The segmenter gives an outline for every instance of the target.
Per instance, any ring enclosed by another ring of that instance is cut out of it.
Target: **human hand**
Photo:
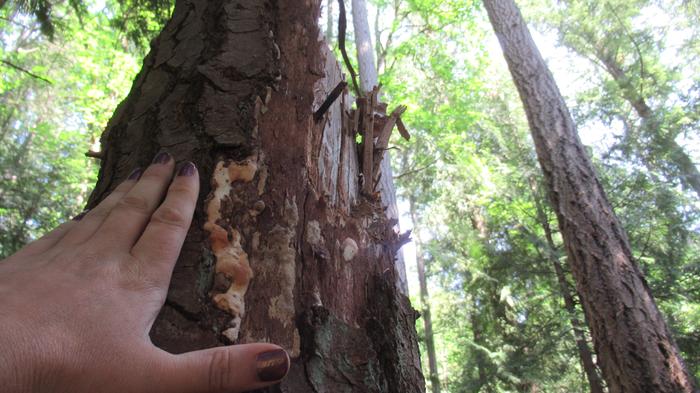
[[[252,344],[213,348],[177,355],[170,354],[154,346],[149,339],[149,331],[164,302],[173,268],[190,225],[198,194],[199,182],[197,170],[191,162],[183,165],[173,179],[174,161],[167,153],[160,153],[143,174],[137,169],[101,203],[78,221],[67,222],[0,263],[0,384],[5,392],[162,392],[166,393],[237,392],[262,388],[279,381],[289,369],[289,357],[280,347],[270,344]]]

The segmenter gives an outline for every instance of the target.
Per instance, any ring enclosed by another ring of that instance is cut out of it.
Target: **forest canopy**
[[[527,118],[483,5],[479,1],[367,0],[376,65],[385,101],[408,106],[402,118],[412,137],[409,141],[392,138],[391,147],[402,229],[413,229],[412,242],[405,249],[412,303],[422,316],[416,323],[420,339],[424,374],[432,392],[591,391],[581,350],[594,351],[555,214],[530,133]],[[691,374],[700,377],[700,155],[700,5],[690,1],[617,0],[517,1],[566,101],[600,181],[629,238],[633,256],[644,275]],[[152,40],[171,15],[173,4],[167,0],[6,1],[0,7],[0,257],[5,257],[81,211],[96,180],[101,148],[98,140],[119,102],[126,96]],[[324,1],[319,26],[338,58],[338,7],[336,1]],[[348,26],[347,46],[353,48],[353,26]]]

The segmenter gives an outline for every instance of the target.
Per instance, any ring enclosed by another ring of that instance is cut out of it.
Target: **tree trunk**
[[[366,0],[352,0],[352,15],[359,69],[360,88],[365,96],[378,84],[378,74],[374,57],[366,4]],[[398,222],[399,215],[392,170],[390,152],[386,150],[380,168],[378,189],[383,203],[386,207],[386,216],[391,220],[395,220],[395,229],[399,231]],[[397,286],[402,293],[408,295],[408,290],[404,257],[402,250],[397,250],[396,269],[398,275]]]
[[[353,24],[359,71],[360,83],[360,88],[363,93],[370,92],[378,83],[378,73],[376,67],[367,11],[366,0],[352,0],[352,10]]]
[[[578,136],[570,114],[552,76],[538,51],[523,19],[513,0],[484,0],[484,4],[501,45],[512,76],[524,105],[539,160],[546,179],[552,204],[557,216],[571,267],[588,321],[603,375],[611,392],[694,392],[693,379],[687,371],[666,325],[654,301],[644,278],[633,258],[625,232],[614,214]]]
[[[174,273],[166,303],[150,334],[156,345],[175,353],[224,344],[268,341],[283,345],[293,358],[290,374],[280,386],[268,390],[279,392],[424,392],[414,325],[416,316],[407,299],[395,289],[394,255],[398,240],[383,213],[380,201],[358,194],[358,159],[353,135],[350,131],[349,97],[343,94],[317,123],[312,115],[341,79],[340,69],[327,48],[320,42],[317,21],[321,0],[302,2],[275,2],[267,0],[176,0],[173,16],[153,45],[128,97],[119,106],[101,139],[104,153],[98,182],[88,205],[98,204],[134,167],[146,165],[159,150],[167,150],[179,161],[195,161],[202,177],[200,202]],[[237,266],[237,274],[218,272],[217,265],[224,260]]]
[[[335,30],[335,23],[333,11],[333,5],[336,0],[326,0],[327,14],[326,26],[326,30],[325,34],[327,42],[330,46],[333,41]]]
[[[675,169],[681,184],[691,189],[700,197],[700,174],[695,163],[682,147],[676,142],[672,135],[666,135],[658,116],[648,104],[646,100],[636,89],[632,84],[630,79],[617,61],[605,48],[598,48],[595,52],[595,56],[599,60],[621,90],[623,98],[630,104],[640,118],[642,131],[651,136],[652,150],[656,152],[656,158],[662,158],[664,152],[668,152],[668,160]],[[642,158],[647,168],[654,169],[654,163],[642,152]]]
[[[577,315],[574,297],[569,282],[566,277],[563,267],[556,254],[557,249],[553,238],[549,220],[542,206],[538,197],[533,192],[538,220],[544,232],[547,245],[546,253],[548,258],[553,265],[559,286],[560,292],[564,301],[565,308],[568,314],[573,331],[577,349],[582,365],[588,381],[591,393],[604,393],[605,391],[586,339],[585,328],[583,324]],[[534,192],[534,181],[533,184],[532,182]]]
[[[479,308],[478,303],[474,297],[472,307],[473,311],[469,313],[469,317],[473,336],[473,340],[475,344],[474,348],[478,377],[474,391],[480,393],[485,386],[486,393],[492,393],[493,389],[488,383],[489,378],[487,360],[483,350],[484,342],[481,328],[478,320],[476,316],[476,312]]]
[[[419,281],[421,308],[421,314],[424,324],[425,343],[429,366],[429,377],[433,393],[440,393],[441,391],[438,367],[437,364],[431,313],[430,309],[429,296],[427,284],[425,264],[421,248],[423,244],[420,237],[420,233],[416,226],[418,222],[415,206],[415,200],[409,195],[409,206],[411,217],[413,224],[413,235],[415,238],[414,242],[416,250],[416,263]]]

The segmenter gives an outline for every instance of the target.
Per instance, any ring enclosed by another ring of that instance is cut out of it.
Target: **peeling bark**
[[[200,202],[174,272],[166,303],[150,334],[155,344],[176,353],[212,346],[260,341],[275,342],[288,350],[293,359],[291,372],[283,384],[268,391],[303,392],[347,391],[424,392],[414,325],[416,316],[406,297],[395,290],[394,252],[397,239],[379,201],[358,194],[359,165],[353,133],[349,132],[350,98],[346,93],[330,107],[322,122],[313,121],[314,112],[341,79],[340,68],[320,38],[317,20],[321,0],[290,4],[265,0],[178,0],[172,18],[153,44],[128,97],[119,105],[102,138],[104,154],[99,179],[88,206],[98,204],[134,167],[146,165],[158,150],[167,150],[179,161],[195,161],[202,179]],[[345,257],[350,239],[356,247],[351,258]]]
[[[513,0],[484,0],[484,4],[503,51],[514,81],[524,105],[539,161],[546,179],[552,206],[556,213],[571,267],[587,318],[603,375],[611,392],[695,392],[694,383],[681,358],[677,347],[655,303],[647,284],[632,255],[626,235],[609,202],[580,141],[568,109]]]

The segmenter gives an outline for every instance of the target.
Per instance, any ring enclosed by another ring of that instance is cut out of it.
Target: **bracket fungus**
[[[215,266],[216,275],[221,274],[230,281],[230,286],[224,291],[212,294],[212,300],[217,307],[231,315],[230,327],[221,333],[231,341],[235,341],[238,337],[241,322],[245,312],[245,297],[253,272],[250,266],[247,253],[243,249],[241,245],[241,236],[238,230],[230,226],[224,227],[219,224],[227,221],[222,219],[222,207],[225,200],[229,199],[232,191],[232,184],[236,182],[249,182],[253,180],[257,170],[257,162],[253,157],[241,162],[223,161],[218,162],[212,176],[212,191],[206,205],[207,220],[203,227],[208,232],[211,249],[216,259]]]

